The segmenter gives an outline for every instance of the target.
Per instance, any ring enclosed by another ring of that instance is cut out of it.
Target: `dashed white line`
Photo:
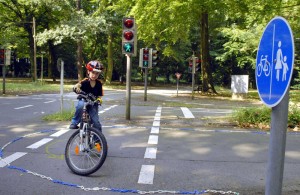
[[[157,148],[151,147],[150,147],[146,148],[146,149],[144,157],[146,159],[156,159]]]
[[[46,104],[51,103],[57,101],[55,100],[50,100],[52,101],[43,102]]]
[[[138,182],[140,184],[153,184],[154,174],[155,166],[153,165],[142,165],[142,166],[139,177]]]
[[[158,136],[156,135],[150,135],[148,140],[148,144],[157,145],[158,143]]]
[[[0,166],[1,168],[4,167],[10,163],[27,154],[28,153],[21,152],[17,152],[5,158],[0,161]]]
[[[70,130],[62,130],[58,131],[55,133],[49,136],[52,137],[58,137],[62,135],[63,134],[64,134]]]
[[[157,126],[153,126],[151,129],[151,134],[159,134],[159,127]]]
[[[25,148],[33,149],[36,149],[45,144],[53,140],[52,138],[45,138],[41,140]]]
[[[33,106],[34,105],[28,105],[24,106],[15,108],[13,108],[17,110],[20,109],[25,108]]]
[[[186,107],[181,107],[181,109],[186,119],[187,118],[195,118],[191,111]]]

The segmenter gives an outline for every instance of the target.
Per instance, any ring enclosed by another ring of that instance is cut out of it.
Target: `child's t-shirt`
[[[92,93],[94,96],[99,97],[97,96],[102,96],[104,95],[103,92],[102,84],[100,80],[96,80],[96,83],[94,87],[92,87],[88,78],[83,79],[80,83],[81,83],[81,90],[85,92],[86,93]]]

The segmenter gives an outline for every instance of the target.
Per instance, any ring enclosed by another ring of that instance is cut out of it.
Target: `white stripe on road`
[[[148,144],[153,144],[157,145],[158,143],[158,136],[156,135],[150,135],[148,140]]]
[[[155,166],[153,165],[142,165],[138,181],[139,184],[153,184],[154,174]]]
[[[57,100],[52,100],[50,101],[44,102],[45,104],[55,102]]]
[[[64,134],[70,130],[61,130],[49,136],[52,137],[58,137],[62,135],[63,134]]]
[[[148,147],[148,149],[147,147],[145,153],[144,158],[147,159],[156,159],[157,148]]]
[[[34,105],[26,105],[26,106],[14,108],[14,109],[18,110],[16,109],[20,109],[30,107]]]
[[[157,127],[153,126],[151,129],[151,134],[159,134],[159,127]]]
[[[187,118],[195,118],[191,111],[186,107],[181,107],[181,109],[186,119]]]
[[[45,138],[41,140],[25,148],[33,149],[36,149],[45,144],[53,140],[52,138]]]
[[[0,160],[0,166],[1,168],[4,167],[10,163],[27,154],[28,153],[21,152],[17,152],[5,158]]]

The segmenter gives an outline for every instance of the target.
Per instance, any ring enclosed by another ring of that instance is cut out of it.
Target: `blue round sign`
[[[256,80],[259,96],[263,103],[269,107],[273,107],[280,103],[283,98],[289,87],[292,76],[294,60],[294,41],[292,31],[288,23],[284,18],[280,17],[274,17],[268,24],[265,29],[261,38],[257,53],[256,62],[256,71],[255,69]]]

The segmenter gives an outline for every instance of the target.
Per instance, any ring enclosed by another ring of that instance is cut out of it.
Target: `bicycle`
[[[95,96],[91,94],[87,94],[81,91],[77,99],[83,99],[84,101],[83,113],[81,119],[80,126],[79,130],[78,130],[71,135],[66,145],[65,152],[65,159],[68,166],[74,173],[82,176],[86,176],[91,174],[95,172],[102,166],[105,161],[107,155],[108,149],[107,142],[105,137],[100,130],[92,127],[91,119],[88,113],[89,107],[97,104]]]
[[[259,64],[257,66],[257,76],[260,77],[262,73],[263,70],[265,74],[265,76],[269,76],[271,70],[270,65],[270,64],[267,59],[268,55],[265,55],[264,59],[262,54]]]

